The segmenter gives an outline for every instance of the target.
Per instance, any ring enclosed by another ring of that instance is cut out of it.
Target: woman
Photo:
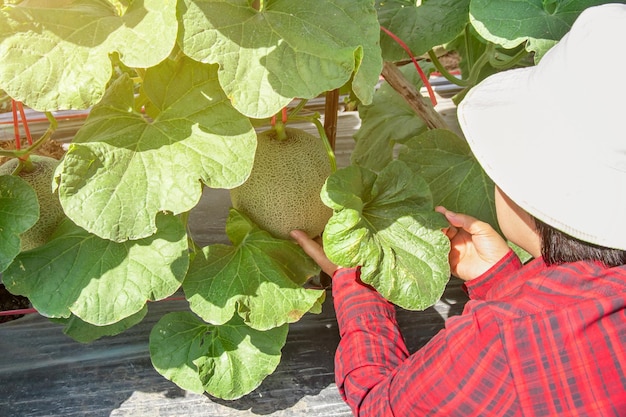
[[[588,71],[591,59],[619,68],[626,68],[626,54],[621,53],[626,36],[626,4],[609,4],[584,10],[567,35],[534,67],[508,71],[491,76],[471,90],[458,108],[459,122],[476,158],[496,184],[495,199],[498,222],[504,235],[536,258],[524,266],[492,227],[472,217],[438,207],[451,226],[445,231],[451,242],[450,263],[452,273],[464,280],[470,299],[461,315],[447,319],[445,328],[420,350],[409,356],[397,324],[394,307],[359,279],[359,268],[339,268],[326,257],[321,246],[297,230],[291,235],[333,280],[333,296],[341,338],[335,361],[337,386],[356,416],[613,416],[626,415],[626,104],[626,84],[610,89],[580,85],[590,79]]]

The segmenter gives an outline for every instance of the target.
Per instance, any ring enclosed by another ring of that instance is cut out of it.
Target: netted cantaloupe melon
[[[286,139],[280,140],[275,129],[263,132],[257,135],[257,147],[252,171],[246,182],[230,192],[233,207],[246,215],[261,228],[279,238],[288,239],[290,230],[299,229],[305,231],[309,236],[314,237],[320,235],[333,211],[323,204],[320,197],[320,191],[326,179],[331,174],[331,165],[324,142],[319,138],[299,129],[285,127]]]
[[[31,166],[22,168],[18,175],[32,186],[36,193],[40,207],[40,216],[35,225],[21,235],[21,250],[23,251],[32,249],[42,245],[46,242],[51,234],[63,218],[64,214],[57,194],[52,192],[52,181],[54,173],[59,161],[51,157],[36,155],[30,155],[28,159],[32,162]],[[7,161],[0,166],[0,175],[9,175],[13,173],[18,165],[19,161],[16,157]]]

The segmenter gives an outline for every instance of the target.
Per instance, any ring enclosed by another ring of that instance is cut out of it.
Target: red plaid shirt
[[[419,351],[409,356],[395,317],[395,308],[377,293],[359,282],[359,269],[339,269],[333,277],[333,294],[341,340],[335,359],[336,381],[341,394],[356,415],[363,416],[532,416],[626,416],[626,267],[606,268],[590,261],[547,267],[540,258],[523,267],[516,256],[511,252],[484,275],[466,283],[470,299],[461,315],[448,318],[444,328]]]

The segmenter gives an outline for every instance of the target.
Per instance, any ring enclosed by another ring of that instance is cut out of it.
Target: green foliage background
[[[252,391],[277,367],[290,324],[308,312],[319,312],[326,292],[302,287],[319,269],[293,242],[277,239],[257,227],[243,214],[232,210],[225,226],[231,244],[197,248],[186,228],[188,214],[198,203],[204,187],[232,189],[245,181],[254,161],[257,128],[295,99],[310,99],[334,89],[345,88],[358,104],[362,125],[357,135],[351,165],[332,174],[320,195],[334,212],[323,238],[330,257],[343,266],[362,265],[363,278],[394,303],[410,309],[424,309],[438,300],[449,278],[448,241],[440,230],[446,223],[432,208],[437,205],[472,214],[495,225],[491,181],[484,175],[463,139],[446,129],[431,130],[389,84],[377,88],[384,62],[405,62],[408,53],[381,30],[381,26],[400,37],[416,56],[427,54],[433,63],[422,63],[425,72],[440,71],[463,90],[453,100],[461,101],[465,92],[489,74],[522,65],[532,65],[565,34],[581,10],[604,1],[578,0],[328,0],[306,1],[280,0],[14,0],[3,2],[0,11],[0,85],[3,110],[9,96],[40,112],[89,108],[89,117],[76,135],[58,169],[53,185],[68,216],[46,245],[19,254],[19,235],[33,225],[39,215],[37,198],[25,182],[9,176],[0,176],[0,272],[9,291],[27,296],[41,314],[64,324],[66,333],[82,342],[119,333],[144,319],[147,300],[162,300],[182,289],[190,304],[190,312],[168,314],[154,327],[149,341],[154,368],[185,389],[232,400]],[[460,53],[462,76],[454,77],[442,70],[432,49],[442,46]],[[413,66],[402,67],[403,76],[419,89],[422,84]]]

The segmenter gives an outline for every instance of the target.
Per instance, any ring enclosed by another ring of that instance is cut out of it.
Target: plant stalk
[[[315,125],[322,140],[325,146],[330,163],[331,167],[331,172],[335,172],[337,170],[336,159],[333,148],[330,143],[325,131],[324,127],[318,118],[314,116],[311,120]]]
[[[384,62],[383,66],[382,75],[392,88],[400,94],[409,105],[426,124],[431,129],[448,129],[446,122],[438,112],[432,107],[426,105],[423,100],[423,96],[419,92],[404,76],[400,70],[392,63],[388,62]]]
[[[470,85],[466,80],[460,79],[451,74],[441,63],[438,58],[434,51],[432,49],[428,51],[428,55],[437,70],[445,79],[458,86],[463,87]]]
[[[308,99],[301,99],[297,105],[289,112],[289,114],[288,118],[291,119],[291,118],[296,116],[306,105],[308,103]]]
[[[470,72],[468,76],[467,81],[470,85],[475,85],[479,79],[480,73],[484,66],[489,62],[492,55],[495,49],[495,45],[490,43],[485,50],[472,66]]]
[[[497,60],[495,55],[491,58],[489,62],[491,66],[500,70],[505,70],[513,67],[525,57],[529,54],[523,47],[518,53],[511,57],[508,57],[508,59],[500,61]]]

